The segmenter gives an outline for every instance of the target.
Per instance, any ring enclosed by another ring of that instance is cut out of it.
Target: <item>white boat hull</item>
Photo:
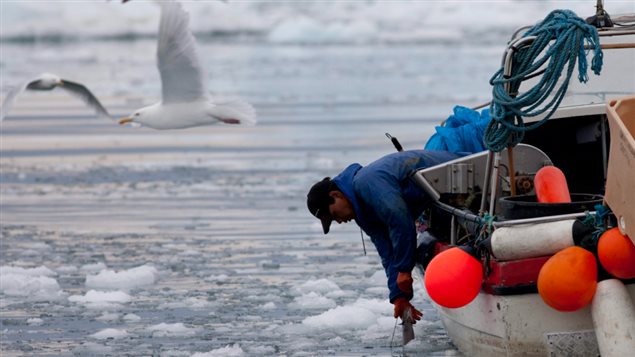
[[[449,335],[459,350],[470,356],[599,356],[599,350],[589,306],[575,312],[559,312],[545,304],[538,294],[506,295],[508,296],[494,295],[481,292],[474,301],[462,308],[448,309],[437,305],[443,323]],[[635,284],[629,284],[627,287],[631,300],[635,302]]]

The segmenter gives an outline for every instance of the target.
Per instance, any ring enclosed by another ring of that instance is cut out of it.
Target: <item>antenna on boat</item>
[[[608,13],[604,9],[603,4],[603,0],[597,0],[596,7],[596,14],[590,17],[585,20],[588,24],[592,25],[598,28],[613,27],[614,25]]]
[[[389,133],[385,133],[385,135],[389,138],[396,149],[399,152],[403,151],[403,148],[396,137],[392,137]]]

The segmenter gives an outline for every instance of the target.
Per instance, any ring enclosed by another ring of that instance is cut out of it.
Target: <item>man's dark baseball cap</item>
[[[325,234],[329,233],[330,226],[333,219],[330,213],[329,206],[335,201],[329,194],[332,190],[337,190],[337,186],[333,183],[329,177],[326,177],[312,186],[307,196],[307,206],[312,215],[321,220],[324,233]]]

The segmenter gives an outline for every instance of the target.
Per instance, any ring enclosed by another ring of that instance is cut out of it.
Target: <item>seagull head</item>
[[[141,125],[146,126],[153,127],[152,123],[156,120],[155,117],[161,113],[157,111],[157,105],[153,105],[144,107],[135,111],[130,115],[122,118],[118,120],[119,125],[127,124],[131,124],[136,127],[141,126]]]
[[[118,123],[121,125],[132,123],[143,124],[145,110],[141,109],[136,111],[129,116],[128,117],[124,117],[118,120]]]

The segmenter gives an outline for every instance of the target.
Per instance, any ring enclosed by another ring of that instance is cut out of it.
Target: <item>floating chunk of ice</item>
[[[154,284],[157,278],[158,272],[156,268],[150,265],[144,265],[134,268],[118,272],[111,270],[103,270],[95,275],[88,275],[86,278],[86,287],[94,289],[131,289]]]

